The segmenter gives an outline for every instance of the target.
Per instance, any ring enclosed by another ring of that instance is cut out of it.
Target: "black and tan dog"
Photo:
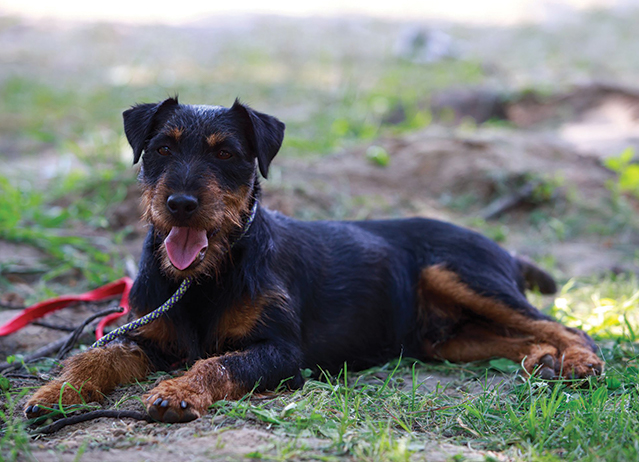
[[[62,390],[63,405],[101,399],[119,384],[145,378],[153,370],[171,370],[181,363],[191,367],[183,375],[162,382],[147,395],[148,411],[153,418],[170,422],[187,421],[201,416],[215,400],[239,398],[256,386],[258,390],[273,389],[285,381],[291,388],[302,385],[301,368],[337,370],[346,362],[354,368],[365,368],[400,355],[463,362],[502,356],[522,363],[528,372],[536,371],[543,377],[583,377],[601,373],[603,364],[595,353],[595,345],[584,332],[559,325],[527,302],[523,291],[532,285],[547,293],[555,290],[553,279],[530,263],[512,256],[491,241],[471,231],[437,221],[425,219],[349,222],[299,222],[257,205],[260,193],[258,171],[266,178],[269,165],[279,149],[284,135],[284,123],[236,102],[231,108],[182,105],[172,98],[157,104],[139,104],[124,113],[124,130],[134,152],[134,162],[142,158],[141,179],[146,220],[150,223],[137,278],[130,298],[135,318],[146,314],[167,300],[186,276],[196,280],[181,301],[162,318],[105,347],[81,353],[67,361],[60,378],[42,387],[28,402],[25,413],[31,417],[42,413],[44,405],[57,404]],[[253,217],[253,223],[245,234],[246,223]]]

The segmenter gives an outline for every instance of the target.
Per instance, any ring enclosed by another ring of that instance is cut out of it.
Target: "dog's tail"
[[[557,292],[557,286],[552,276],[548,273],[537,266],[527,258],[519,255],[514,255],[520,271],[525,281],[527,289],[531,290],[538,289],[541,294],[553,294]]]

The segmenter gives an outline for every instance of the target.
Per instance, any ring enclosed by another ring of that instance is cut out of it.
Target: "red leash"
[[[21,329],[33,321],[42,317],[47,314],[65,307],[74,302],[98,301],[121,294],[120,306],[125,310],[120,313],[113,313],[103,318],[98,324],[96,330],[96,341],[104,336],[104,327],[117,319],[129,313],[130,309],[129,304],[129,293],[133,283],[132,279],[124,277],[114,282],[110,283],[88,292],[77,295],[63,296],[40,302],[25,309],[12,319],[0,327],[0,336],[4,336]]]

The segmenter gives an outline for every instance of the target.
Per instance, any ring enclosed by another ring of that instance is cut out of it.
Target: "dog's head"
[[[254,199],[258,170],[266,179],[270,163],[280,148],[284,134],[284,124],[275,118],[255,111],[236,100],[232,107],[181,105],[174,97],[159,103],[137,105],[123,113],[125,134],[134,151],[134,164],[142,159],[140,178],[143,189],[144,216],[164,242],[158,253],[165,273],[175,278],[208,274],[215,270],[221,258],[228,250],[234,236],[239,233],[248,218]]]

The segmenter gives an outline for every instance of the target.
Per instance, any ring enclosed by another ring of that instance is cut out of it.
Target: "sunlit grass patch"
[[[639,327],[639,283],[637,276],[629,274],[615,275],[610,274],[606,277],[588,280],[571,280],[561,288],[550,311],[559,320],[568,325],[580,328],[597,338],[604,339],[626,339],[632,342],[636,340]]]
[[[341,373],[336,376],[324,376],[322,380],[309,380],[303,389],[267,400],[246,399],[236,402],[220,402],[215,405],[213,421],[221,428],[237,425],[256,425],[297,441],[318,437],[323,443],[308,450],[307,457],[348,455],[367,460],[407,460],[412,457],[428,457],[429,443],[434,439],[454,445],[460,453],[468,445],[489,457],[489,451],[519,460],[631,460],[639,454],[636,428],[639,423],[637,397],[636,374],[625,373],[617,379],[624,384],[616,386],[604,380],[548,382],[512,373],[491,380],[479,367],[463,381],[428,389],[420,385],[433,367],[404,360],[398,369],[394,363],[362,373]],[[281,447],[274,446],[260,454],[263,458],[283,456]],[[460,366],[447,366],[450,374],[455,375]],[[470,383],[475,383],[470,392],[465,390]]]

